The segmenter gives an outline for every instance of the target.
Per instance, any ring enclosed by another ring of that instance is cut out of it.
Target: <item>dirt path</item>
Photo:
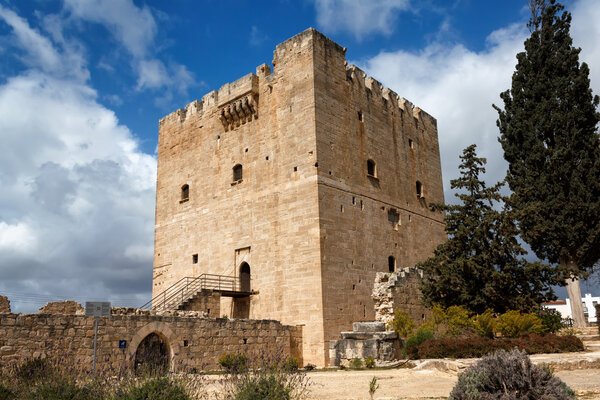
[[[369,400],[369,383],[374,376],[378,379],[379,388],[373,398],[381,400],[413,400],[446,399],[457,381],[458,372],[443,372],[435,370],[426,370],[398,369],[397,370],[359,371],[338,371],[310,373],[309,376],[312,383],[310,400]],[[560,371],[555,374],[576,391],[579,399],[592,400],[600,400],[600,369]]]

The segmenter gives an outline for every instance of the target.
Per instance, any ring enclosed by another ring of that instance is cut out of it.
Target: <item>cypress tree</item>
[[[570,34],[571,15],[556,0],[530,0],[532,17],[528,25],[532,34],[525,42],[525,51],[517,55],[518,62],[513,76],[511,89],[501,93],[504,110],[494,106],[499,114],[500,141],[509,167],[506,179],[513,194],[511,201],[520,230],[520,234],[539,258],[553,263],[566,281],[576,326],[584,326],[584,320],[578,278],[586,275],[600,258],[600,143],[597,127],[600,117],[597,109],[599,98],[591,94],[588,65],[579,62],[579,48],[574,48]]]
[[[476,313],[482,313],[487,309],[492,309],[497,312],[504,312],[511,309],[529,311],[541,302],[554,299],[550,285],[556,283],[550,270],[544,265],[538,262],[530,263],[522,258],[526,253],[517,240],[517,229],[509,209],[505,208],[502,213],[494,208],[503,202],[503,198],[500,194],[501,183],[489,188],[479,177],[480,173],[484,173],[486,160],[476,156],[476,145],[471,145],[462,152],[460,169],[462,175],[457,179],[451,181],[451,187],[460,191],[454,195],[459,199],[461,204],[449,205],[433,205],[434,209],[446,212],[446,231],[450,239],[438,246],[431,258],[417,266],[424,270],[426,278],[423,282],[421,288],[426,304],[438,303],[444,306],[461,305]]]

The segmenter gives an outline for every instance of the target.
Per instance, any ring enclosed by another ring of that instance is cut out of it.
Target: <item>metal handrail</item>
[[[173,309],[179,306],[195,296],[197,292],[203,289],[208,289],[233,292],[243,292],[238,278],[234,276],[226,276],[206,273],[196,277],[184,277],[140,307],[142,309],[147,309],[151,308],[157,310]]]

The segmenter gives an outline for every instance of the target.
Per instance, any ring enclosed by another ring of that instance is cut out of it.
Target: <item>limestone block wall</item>
[[[329,354],[328,343],[355,322],[375,319],[371,290],[376,274],[399,265],[412,265],[429,257],[436,246],[446,239],[442,213],[429,211],[430,202],[443,203],[443,192],[436,119],[346,62],[344,48],[311,28],[276,46],[273,56],[273,70],[263,63],[253,73],[231,82],[159,120],[159,133],[153,295],[157,295],[183,277],[208,273],[239,277],[242,265],[250,265],[252,290],[259,292],[248,299],[221,299],[221,313],[229,316],[276,319],[291,325],[303,325],[302,345],[305,362],[327,366]]]
[[[343,48],[317,32],[315,38],[315,63],[316,123],[321,251],[325,336],[328,341],[338,338],[340,332],[349,330],[353,321],[371,321],[375,319],[374,304],[371,295],[373,283],[377,274],[406,265],[413,265],[430,257],[435,247],[446,239],[442,214],[429,210],[429,203],[444,203],[436,119],[371,78],[355,66],[347,66]]]
[[[158,160],[153,295],[158,294],[183,277],[206,273],[240,277],[241,264],[247,263],[251,271],[251,288],[259,292],[249,300],[222,298],[220,313],[231,317],[276,319],[285,324],[304,324],[303,348],[311,363],[323,365],[322,297],[319,246],[318,199],[316,181],[314,125],[315,113],[312,56],[312,34],[298,36],[278,45],[274,53],[274,72],[266,65],[259,66],[254,74],[250,74],[226,85],[162,119],[159,124]],[[239,164],[242,168],[242,178],[234,181],[233,168]],[[182,199],[182,188],[188,186],[189,196]]]
[[[405,268],[393,273],[377,273],[372,293],[372,297],[375,309],[375,319],[378,321],[388,323],[392,321],[396,310],[404,311],[410,316],[417,327],[431,316],[431,310],[423,304],[421,292],[419,288],[421,280],[423,276],[423,272],[416,268]]]
[[[299,340],[297,329],[275,321],[263,320],[241,320],[198,318],[195,313],[173,312],[171,316],[160,316],[144,310],[124,309],[113,309],[113,316],[99,318],[98,336],[97,367],[101,370],[116,370],[133,367],[136,351],[143,339],[151,333],[155,333],[166,342],[170,366],[173,371],[189,371],[193,368],[212,370],[219,369],[218,358],[225,353],[246,353],[250,358],[257,357],[262,352],[280,350],[283,356],[302,354],[297,345]],[[7,314],[0,315],[0,365],[4,367],[36,357],[49,357],[81,369],[91,369],[93,353],[94,318],[82,315],[52,314]],[[126,340],[126,348],[118,348],[121,340]]]
[[[202,315],[206,317],[218,318],[221,316],[220,309],[221,297],[220,293],[212,290],[204,289],[199,293],[190,301],[185,303],[183,310],[190,311],[198,311],[203,313]]]
[[[10,303],[9,299],[5,296],[0,295],[0,313],[10,313],[11,311],[10,307]]]
[[[82,305],[72,300],[65,301],[49,302],[44,306],[39,309],[38,313],[43,314],[77,314],[82,315],[86,312]]]

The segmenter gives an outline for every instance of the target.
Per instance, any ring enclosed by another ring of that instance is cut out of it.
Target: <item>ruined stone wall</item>
[[[9,299],[5,296],[0,295],[0,313],[10,313],[11,311],[10,307],[10,303]]]
[[[374,306],[371,293],[376,274],[389,271],[390,263],[394,266],[413,265],[430,257],[435,247],[446,239],[442,214],[429,209],[429,203],[444,203],[436,119],[432,117],[371,78],[355,66],[346,66],[344,49],[320,34],[315,34],[315,71],[317,156],[319,164],[319,202],[322,268],[323,272],[325,335],[327,340],[337,339],[340,332],[350,330],[353,321],[369,321],[375,319]],[[374,161],[374,171],[368,171],[368,160]],[[421,194],[417,195],[417,180],[421,185]]]
[[[97,367],[101,370],[133,367],[137,347],[148,334],[155,333],[166,341],[171,369],[175,371],[206,370],[219,370],[218,358],[225,353],[246,353],[250,358],[259,356],[263,352],[280,350],[284,357],[299,352],[297,348],[292,347],[292,336],[298,335],[294,327],[283,325],[277,321],[259,320],[238,320],[199,318],[193,313],[175,312],[170,316],[158,316],[146,311],[130,309],[114,309],[112,317],[99,317]],[[94,318],[81,315],[35,314],[1,314],[0,319],[0,366],[6,367],[13,363],[21,363],[34,357],[49,357],[76,368],[91,369],[93,353]],[[126,349],[119,348],[119,340],[126,340]]]
[[[396,310],[404,311],[409,315],[417,327],[431,316],[431,310],[422,303],[422,294],[419,288],[423,275],[422,271],[416,268],[404,268],[399,271],[392,273],[377,273],[372,292],[372,298],[374,302],[375,314],[375,319],[378,321],[388,323],[392,321]]]
[[[203,313],[202,315],[207,317],[218,318],[222,316],[220,310],[221,297],[219,292],[204,289],[188,302],[185,303],[183,310],[190,311],[198,311]]]
[[[38,310],[40,314],[77,314],[82,315],[86,312],[82,305],[72,300],[68,300],[66,301],[49,302]]]

